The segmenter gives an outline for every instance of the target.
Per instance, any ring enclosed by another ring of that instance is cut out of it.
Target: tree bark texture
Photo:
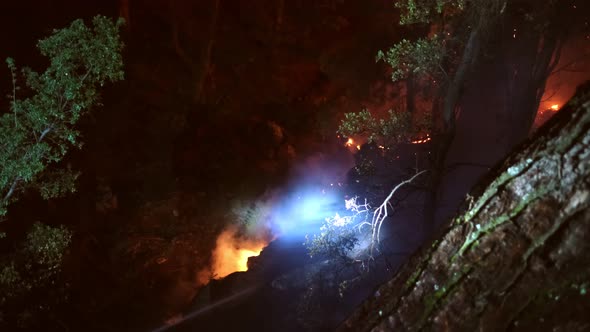
[[[531,140],[524,144],[493,172],[488,183],[475,200],[467,201],[466,212],[453,219],[436,241],[425,247],[404,265],[392,280],[384,284],[340,326],[339,331],[499,331],[506,330],[575,331],[590,330],[590,273],[590,142],[590,85],[586,85],[566,107],[561,111]]]

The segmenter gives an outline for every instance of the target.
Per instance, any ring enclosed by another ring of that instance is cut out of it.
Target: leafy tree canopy
[[[123,65],[121,52],[123,45],[118,32],[123,20],[115,22],[105,17],[97,16],[93,19],[91,27],[85,25],[82,20],[76,20],[67,28],[55,30],[51,36],[39,41],[37,46],[41,54],[49,58],[49,65],[44,72],[38,73],[26,67],[19,71],[13,59],[8,58],[6,62],[12,74],[13,89],[11,94],[10,111],[3,114],[0,118],[0,188],[0,217],[5,216],[9,204],[18,198],[18,194],[28,189],[38,190],[45,199],[55,197],[74,191],[74,184],[77,174],[69,170],[52,171],[49,166],[60,161],[71,147],[81,147],[80,134],[76,127],[78,120],[94,106],[98,105],[99,97],[98,88],[108,81],[113,82],[123,79]],[[24,89],[19,85],[21,78],[24,82]]]
[[[451,16],[461,11],[465,8],[466,0],[405,0],[395,2],[395,7],[400,9],[401,13],[400,18],[400,24],[432,23],[434,17],[446,15]]]
[[[337,132],[345,137],[352,137],[358,135],[366,137],[369,142],[375,142],[381,145],[388,146],[392,146],[397,144],[408,143],[412,140],[427,132],[429,128],[430,119],[426,116],[416,117],[412,120],[412,116],[409,112],[389,110],[386,117],[378,119],[372,113],[365,109],[359,112],[355,112],[345,113]]]
[[[81,20],[76,20],[68,27],[54,31],[51,36],[38,42],[38,50],[49,59],[49,65],[44,72],[38,73],[29,68],[18,70],[14,60],[9,57],[6,61],[12,75],[12,87],[9,110],[0,116],[0,219],[6,215],[8,205],[18,199],[20,193],[26,190],[37,190],[45,200],[74,191],[77,174],[71,170],[52,167],[61,160],[72,147],[80,148],[82,144],[76,125],[80,118],[99,102],[99,88],[106,82],[113,82],[123,79],[122,44],[118,33],[123,21],[114,22],[106,17],[96,16],[90,28]],[[42,310],[50,312],[53,307],[67,298],[66,292],[67,284],[58,282],[63,256],[71,241],[72,233],[64,227],[50,227],[37,222],[33,224],[24,242],[17,246],[14,251],[0,257],[0,329],[5,325],[29,329]]]

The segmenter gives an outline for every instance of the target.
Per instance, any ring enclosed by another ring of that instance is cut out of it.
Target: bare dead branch
[[[395,193],[403,186],[412,182],[419,176],[425,173],[428,170],[424,170],[417,173],[408,180],[403,181],[393,188],[393,189],[378,208],[373,212],[373,217],[371,223],[372,230],[371,241],[371,253],[375,244],[380,242],[380,232],[383,221],[387,218],[388,214],[388,210],[387,206],[390,205],[390,201]]]

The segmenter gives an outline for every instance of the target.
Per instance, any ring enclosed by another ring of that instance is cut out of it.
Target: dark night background
[[[51,225],[66,224],[75,234],[64,265],[64,278],[71,290],[69,302],[52,313],[54,320],[74,331],[147,331],[189,309],[202,285],[198,272],[208,266],[218,233],[234,221],[229,210],[240,202],[251,202],[263,197],[267,201],[276,201],[301,183],[323,186],[342,181],[339,195],[383,196],[391,184],[406,178],[428,158],[429,144],[404,147],[396,164],[385,165],[384,185],[359,185],[349,171],[355,164],[354,150],[344,146],[345,140],[335,134],[343,114],[367,108],[379,115],[402,103],[405,91],[390,80],[389,69],[383,62],[375,63],[376,54],[397,41],[424,33],[420,28],[398,27],[398,13],[390,0],[362,1],[330,0],[321,1],[223,0],[210,1],[166,0],[43,1],[23,0],[0,3],[0,58],[13,57],[19,65],[41,68],[46,64],[34,47],[37,40],[78,18],[88,19],[98,14],[114,17],[123,16],[128,22],[123,29],[125,80],[105,87],[101,107],[82,121],[84,147],[68,155],[63,163],[82,171],[77,194],[47,202],[34,195],[27,195],[10,209],[10,220],[1,226],[10,236],[0,247],[6,251],[23,237],[30,223],[37,220]],[[439,194],[443,197],[435,212],[437,224],[427,225],[421,223],[423,198],[420,188],[409,189],[389,232],[398,235],[391,251],[402,253],[390,263],[398,266],[437,226],[454,214],[466,192],[528,135],[512,125],[517,122],[503,108],[502,65],[485,61],[467,83],[455,137],[448,154]],[[590,77],[588,58],[590,43],[585,33],[590,33],[586,23],[586,31],[577,31],[563,49],[562,64],[582,57],[574,71],[562,72],[551,77],[539,109],[546,115],[552,104],[562,105],[570,98],[578,84]],[[520,41],[507,43],[500,36],[494,56],[507,62],[522,58]],[[0,91],[7,93],[11,89],[8,68],[0,69]],[[245,306],[264,305],[266,292],[258,300]],[[205,324],[228,318],[216,313]],[[375,279],[390,277],[394,267]],[[9,100],[3,97],[2,106],[6,110]],[[274,259],[286,259],[287,250]],[[249,312],[252,321],[259,315]],[[199,329],[198,322],[189,328]]]

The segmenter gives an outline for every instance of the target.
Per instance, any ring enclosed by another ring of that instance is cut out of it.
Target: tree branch
[[[49,134],[53,129],[53,125],[49,125],[46,129],[45,128],[39,137],[38,142],[41,142],[47,134]]]
[[[196,79],[196,83],[195,100],[200,102],[203,91],[204,85],[207,74],[211,65],[211,56],[213,47],[215,40],[215,34],[217,27],[218,18],[219,14],[220,0],[214,0],[214,6],[213,11],[208,33],[209,33],[207,47],[206,47],[202,56],[201,66]]]
[[[3,199],[4,202],[7,202],[14,193],[18,184],[20,181],[20,177],[17,177],[13,182],[9,190]]]
[[[403,186],[412,182],[419,176],[428,171],[424,170],[417,173],[409,179],[401,182],[393,189],[385,199],[381,205],[373,212],[373,217],[371,223],[372,228],[371,245],[371,252],[373,252],[373,248],[375,244],[380,242],[380,230],[384,220],[388,215],[388,211],[387,206],[395,193]]]

